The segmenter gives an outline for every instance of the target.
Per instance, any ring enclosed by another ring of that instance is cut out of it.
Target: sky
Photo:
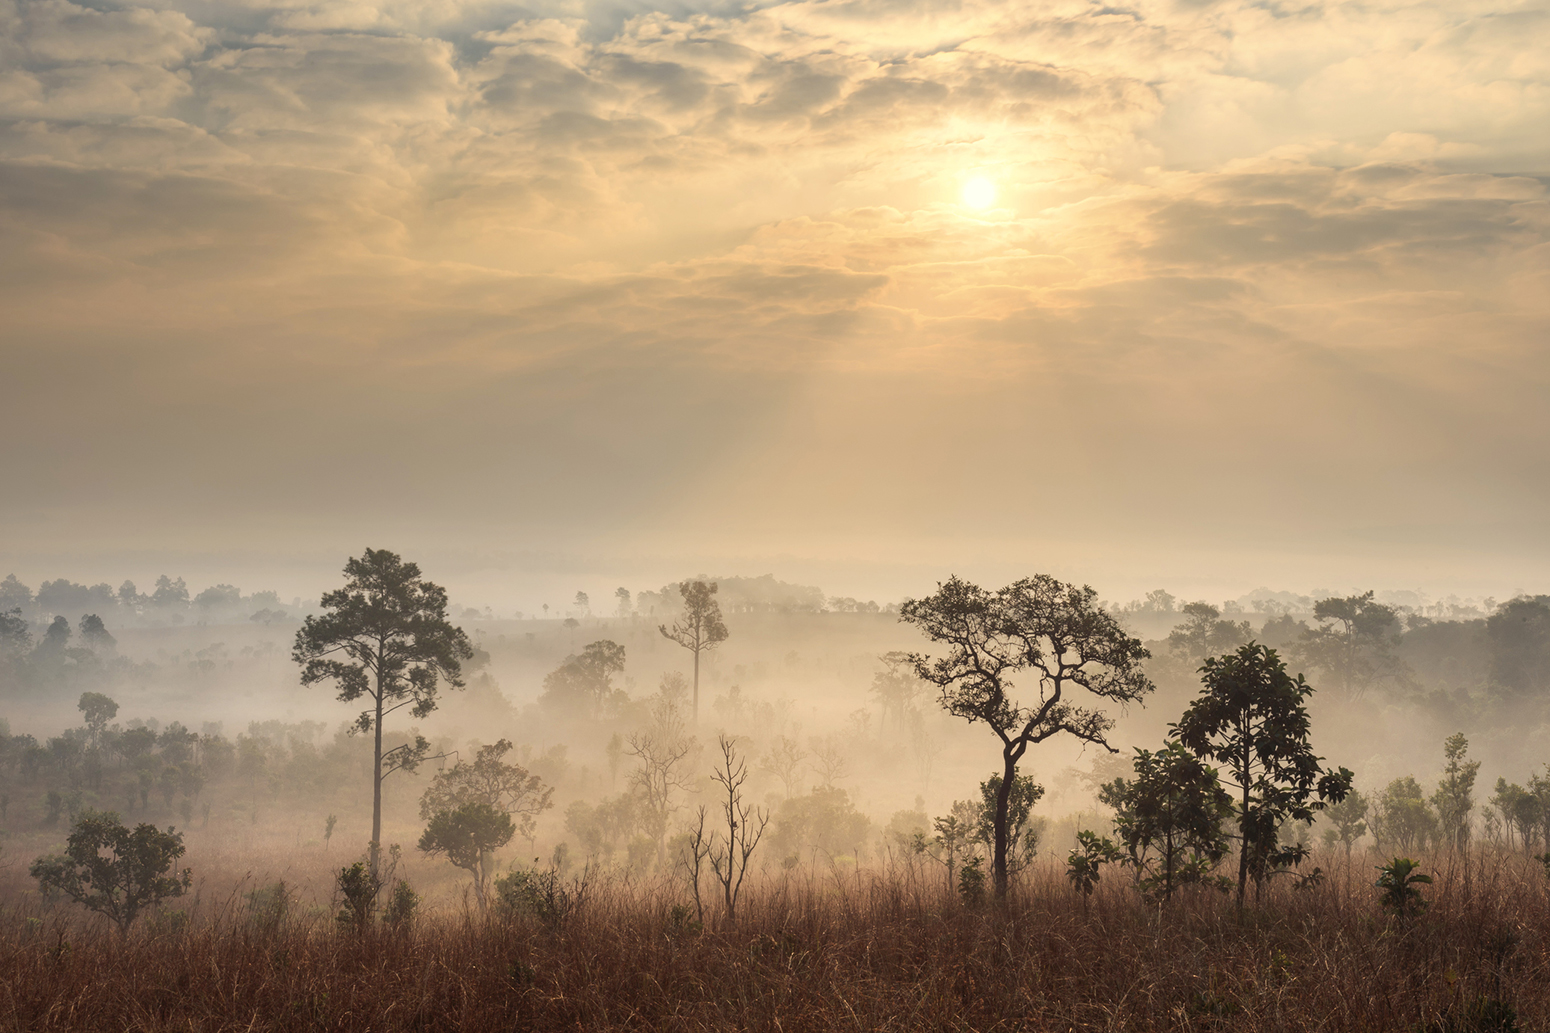
[[[1045,570],[1122,598],[1158,586],[1221,597],[1256,587],[1413,587],[1504,596],[1550,585],[1550,203],[1550,7],[1546,3],[1048,2],[529,3],[361,0],[0,1],[0,528],[0,563],[30,578],[172,573],[304,592],[326,586],[363,546],[394,548],[483,604],[526,598],[519,585],[769,572],[861,598],[918,595],[952,572],[993,582]]]

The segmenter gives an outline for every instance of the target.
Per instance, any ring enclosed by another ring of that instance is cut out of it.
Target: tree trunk
[[[693,679],[693,698],[692,707],[693,719],[696,725],[698,724],[698,712],[700,669],[700,650],[697,646],[693,651],[694,660]]]
[[[1002,782],[997,793],[993,823],[994,838],[993,855],[993,878],[994,892],[997,900],[1004,900],[1008,887],[1008,876],[1007,869],[1009,809],[1010,797],[1017,770],[1017,756],[1008,750],[1004,755],[1004,768]]]
[[[374,725],[374,766],[372,835],[369,847],[369,858],[372,877],[375,881],[378,874],[381,837],[382,805],[382,754],[383,684],[379,673],[375,702],[376,710]]]

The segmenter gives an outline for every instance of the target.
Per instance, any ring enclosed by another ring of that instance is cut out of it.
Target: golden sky
[[[899,594],[955,570],[992,580],[1042,569],[1126,592],[1156,583],[1420,586],[1545,590],[1550,522],[1550,10],[1545,3],[859,2],[676,5],[363,0],[0,1],[0,382],[3,557],[45,576],[94,577],[98,556],[240,556],[251,565],[340,561],[364,545],[477,558],[562,554],[581,565],[820,577],[832,592]]]

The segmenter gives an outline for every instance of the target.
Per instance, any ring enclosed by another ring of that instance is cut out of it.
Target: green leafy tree
[[[96,692],[84,692],[78,702],[78,709],[83,713],[90,736],[91,749],[95,750],[100,748],[103,734],[112,718],[118,713],[119,707],[116,702],[104,694]]]
[[[1515,783],[1508,783],[1505,778],[1498,778],[1491,802],[1501,816],[1507,828],[1509,844],[1511,846],[1515,832],[1525,851],[1532,849],[1545,814],[1545,809],[1538,795]]]
[[[164,832],[149,824],[139,824],[132,830],[121,823],[116,812],[83,811],[72,828],[64,854],[37,858],[28,869],[44,891],[61,893],[80,904],[109,918],[125,937],[138,915],[167,899],[181,896],[191,884],[191,870],[173,871],[175,862],[186,853],[181,834],[170,827]]]
[[[918,676],[939,688],[941,705],[952,715],[987,725],[1001,742],[1003,770],[993,823],[992,876],[995,895],[1003,899],[1007,891],[1012,792],[1019,764],[1029,746],[1063,734],[1108,748],[1105,736],[1114,721],[1102,711],[1079,703],[1075,691],[1123,705],[1142,699],[1153,688],[1141,665],[1150,655],[1138,640],[1125,634],[1117,620],[1098,606],[1093,588],[1068,585],[1046,575],[1035,575],[992,592],[952,576],[934,595],[902,604],[900,620],[916,625],[928,639],[946,647],[945,656],[910,655]],[[1029,696],[1018,697],[1015,680],[1026,673],[1032,683]]]
[[[697,724],[700,681],[701,656],[727,639],[729,634],[716,599],[717,583],[702,581],[685,581],[678,586],[685,607],[672,626],[659,625],[661,635],[690,651],[693,655],[692,710],[693,719]]]
[[[421,719],[436,709],[438,688],[443,679],[452,688],[462,687],[461,664],[475,655],[466,634],[446,619],[447,595],[444,589],[423,579],[419,567],[388,551],[367,549],[361,558],[351,558],[345,566],[346,585],[323,596],[322,604],[328,612],[308,617],[297,635],[292,658],[303,667],[302,685],[332,680],[338,687],[338,700],[351,703],[366,697],[370,704],[355,721],[354,731],[374,734],[372,861],[375,865],[381,837],[382,783],[394,770],[413,770],[430,750],[422,736],[383,754],[383,718],[405,706]]]
[[[1252,642],[1227,655],[1207,659],[1201,670],[1204,688],[1169,734],[1199,757],[1221,763],[1223,782],[1235,790],[1240,858],[1237,899],[1241,909],[1249,876],[1254,876],[1257,889],[1271,869],[1301,862],[1307,851],[1303,845],[1278,846],[1280,828],[1289,821],[1308,822],[1330,802],[1338,802],[1350,791],[1352,774],[1348,769],[1325,770],[1309,745],[1310,721],[1304,701],[1313,692],[1301,675],[1291,676],[1276,651]]]
[[[1120,861],[1124,856],[1119,847],[1106,837],[1101,837],[1092,831],[1084,830],[1077,833],[1077,847],[1068,854],[1066,875],[1076,889],[1083,894],[1084,906],[1100,880],[1102,866]]]
[[[1406,684],[1410,678],[1409,669],[1393,650],[1398,641],[1398,613],[1394,608],[1375,602],[1373,591],[1359,595],[1319,600],[1313,611],[1318,626],[1304,632],[1292,652],[1301,664],[1319,672],[1324,683],[1348,700],[1359,700],[1377,683]]]
[[[1466,759],[1469,744],[1463,733],[1456,733],[1444,741],[1446,765],[1443,777],[1432,797],[1432,803],[1436,810],[1442,841],[1451,848],[1461,849],[1467,847],[1470,839],[1470,813],[1474,806],[1473,791],[1480,766],[1480,761]]]
[[[1377,805],[1371,819],[1372,830],[1381,850],[1391,847],[1404,851],[1423,850],[1439,831],[1437,817],[1428,803],[1421,787],[1413,776],[1406,776],[1392,781],[1378,797]]]
[[[622,646],[607,639],[588,644],[581,653],[568,656],[556,669],[545,676],[540,704],[550,709],[598,718],[617,711],[627,700],[626,694],[612,684],[611,676],[624,671],[626,650]]]
[[[1227,851],[1228,841],[1222,825],[1232,815],[1232,799],[1220,784],[1217,772],[1176,741],[1155,752],[1137,749],[1131,779],[1117,779],[1101,788],[1099,799],[1116,810],[1115,828],[1142,890],[1168,900],[1180,884],[1205,882]]]
[[[1342,843],[1348,858],[1355,842],[1368,832],[1367,818],[1369,810],[1369,800],[1354,788],[1343,799],[1326,807],[1324,815],[1333,825],[1324,832],[1326,846]]]
[[[478,748],[473,762],[459,761],[450,768],[436,774],[422,796],[420,814],[423,821],[439,812],[450,811],[469,803],[484,803],[512,817],[518,832],[526,839],[533,839],[537,817],[552,806],[553,789],[520,765],[509,763],[504,759],[514,746],[509,740],[501,739],[495,743]]]
[[[1419,863],[1409,858],[1395,857],[1387,865],[1377,866],[1380,875],[1375,884],[1382,892],[1380,902],[1385,909],[1391,911],[1404,920],[1417,914],[1425,908],[1426,903],[1419,890],[1418,886],[1432,883],[1432,877],[1417,871]]]
[[[1550,596],[1517,597],[1504,604],[1486,620],[1486,631],[1490,651],[1489,670],[1491,683],[1497,691],[1510,697],[1519,697],[1543,690],[1550,681]]]
[[[453,810],[438,812],[432,816],[418,843],[419,849],[432,856],[444,854],[452,864],[467,871],[473,876],[476,899],[481,912],[487,907],[487,888],[494,852],[509,843],[517,831],[510,815],[486,802],[465,803]]]
[[[1031,776],[1018,774],[1009,795],[1007,832],[1008,838],[1007,871],[1014,874],[1027,866],[1036,856],[1042,829],[1042,819],[1030,820],[1032,809],[1046,792]],[[997,802],[1001,795],[1002,775],[997,773],[981,784],[981,804],[974,828],[974,838],[990,852],[994,847],[994,827]]]

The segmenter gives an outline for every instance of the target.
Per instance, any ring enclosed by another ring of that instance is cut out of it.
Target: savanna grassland
[[[1319,856],[1329,878],[1303,889],[1277,879],[1240,914],[1227,896],[1205,889],[1151,907],[1116,873],[1085,900],[1051,867],[1019,880],[1005,905],[970,906],[947,891],[939,866],[793,872],[763,878],[745,897],[736,923],[697,920],[680,881],[594,874],[568,912],[434,909],[404,924],[342,929],[323,908],[257,906],[235,870],[212,874],[174,921],[164,916],[136,928],[127,940],[78,911],[45,905],[8,871],[0,929],[0,1028],[11,1030],[1073,1030],[1533,1030],[1550,1023],[1550,884],[1540,866],[1513,853],[1481,848],[1425,858],[1435,876],[1424,912],[1408,920],[1380,910],[1372,883],[1372,857]]]

